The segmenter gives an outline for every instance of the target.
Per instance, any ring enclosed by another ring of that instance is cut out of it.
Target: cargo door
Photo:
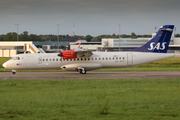
[[[133,65],[133,58],[132,53],[127,53],[127,65]]]

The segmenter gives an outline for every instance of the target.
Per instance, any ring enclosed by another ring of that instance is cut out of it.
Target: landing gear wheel
[[[12,73],[13,75],[16,74],[16,70],[12,70]]]
[[[81,69],[78,71],[82,74],[86,74],[86,70],[84,69],[85,70]]]
[[[12,74],[16,74],[16,72],[12,72]]]

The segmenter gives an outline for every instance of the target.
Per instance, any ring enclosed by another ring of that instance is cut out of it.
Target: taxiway
[[[100,72],[88,71],[88,73],[86,74],[80,74],[76,72],[18,72],[14,75],[10,72],[0,72],[0,80],[6,80],[4,79],[13,80],[43,80],[60,79],[158,79],[175,78],[180,78],[180,71],[127,71],[109,72]]]

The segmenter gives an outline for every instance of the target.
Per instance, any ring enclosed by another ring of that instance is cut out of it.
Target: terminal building
[[[14,42],[11,41],[7,42],[0,42],[0,57],[11,57],[19,53],[25,53],[23,52],[30,53],[43,53],[45,52],[41,49],[39,49],[31,42],[33,41],[18,41]]]

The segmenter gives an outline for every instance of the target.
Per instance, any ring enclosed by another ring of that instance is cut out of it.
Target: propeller
[[[57,56],[61,57],[61,67],[62,65],[62,61],[63,55],[61,51],[59,51],[59,54]]]
[[[62,52],[60,50],[59,53],[57,56],[62,57]]]

